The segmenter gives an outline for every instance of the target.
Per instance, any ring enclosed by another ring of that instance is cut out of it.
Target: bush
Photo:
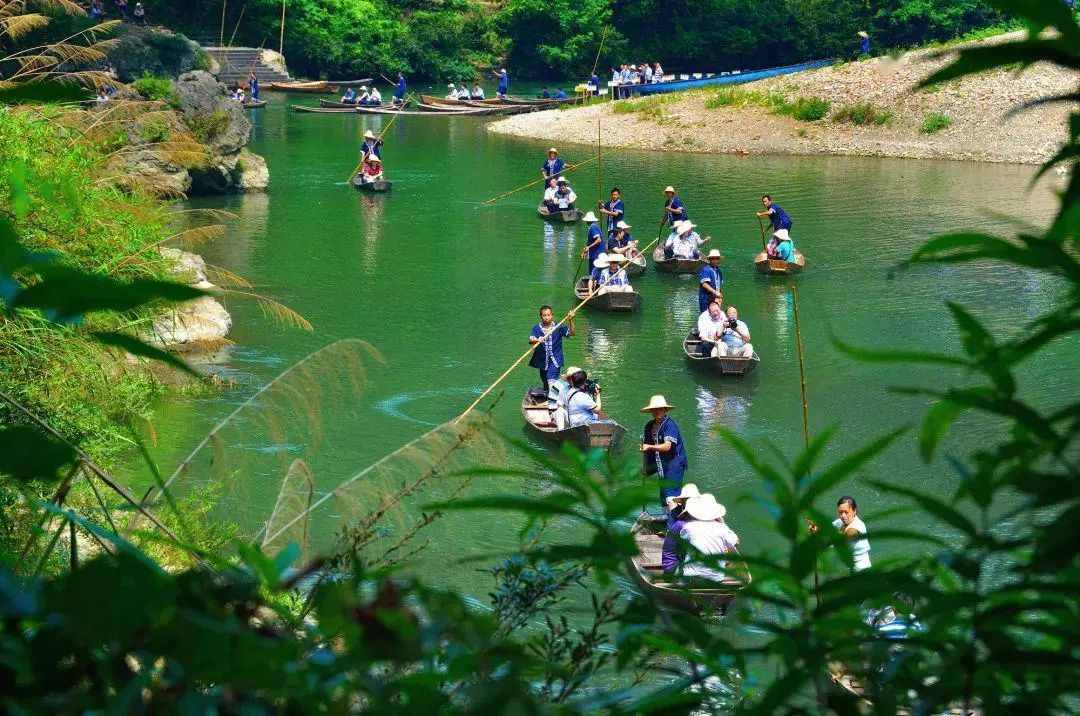
[[[171,135],[170,129],[167,123],[161,119],[154,119],[140,124],[139,131],[139,135],[143,141],[151,143],[159,143],[168,141]]]
[[[177,97],[171,80],[167,77],[151,75],[147,73],[133,82],[131,86],[145,99],[165,102],[174,107],[177,103]]]
[[[775,95],[771,95],[769,101],[774,107],[774,113],[789,116],[801,121],[817,121],[823,119],[829,112],[831,105],[829,101],[819,97],[799,97],[793,103],[780,99]]]
[[[832,118],[833,122],[847,122],[858,126],[875,125],[885,125],[892,119],[892,112],[882,110],[867,102],[863,102],[852,105],[845,105],[835,112]]]
[[[223,110],[219,109],[209,114],[196,115],[187,120],[188,125],[192,133],[198,141],[205,144],[211,141],[222,133],[229,123],[229,115]]]
[[[616,114],[623,114],[638,113],[648,118],[659,121],[667,117],[663,106],[671,102],[671,97],[666,95],[655,95],[641,99],[617,102],[612,110]]]
[[[933,134],[949,127],[952,122],[951,118],[945,114],[935,112],[926,115],[922,124],[921,131],[925,134]]]

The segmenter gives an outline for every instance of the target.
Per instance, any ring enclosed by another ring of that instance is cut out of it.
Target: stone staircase
[[[231,87],[238,83],[246,83],[249,72],[254,71],[261,84],[265,85],[271,82],[287,82],[293,79],[287,74],[283,74],[261,62],[260,57],[261,50],[257,48],[231,47],[219,47],[209,46],[203,48],[220,66],[219,80]]]

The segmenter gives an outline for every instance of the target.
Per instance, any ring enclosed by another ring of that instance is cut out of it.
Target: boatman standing
[[[582,257],[587,259],[591,268],[603,252],[604,246],[604,242],[603,233],[598,223],[598,219],[594,213],[590,211],[583,216],[583,221],[587,222],[588,226],[586,243],[582,250]]]
[[[669,223],[673,225],[679,221],[684,221],[688,219],[688,214],[683,204],[672,186],[667,186],[664,190],[666,198],[664,223]]]
[[[561,175],[565,167],[565,161],[558,156],[558,150],[553,147],[548,150],[546,159],[541,168],[545,186],[547,186],[550,180]]]
[[[399,106],[403,104],[405,95],[406,94],[407,84],[403,73],[399,72],[398,75],[398,80],[393,95],[393,104]]]
[[[722,289],[724,282],[724,276],[718,265],[722,257],[719,250],[713,248],[708,255],[708,265],[702,267],[699,273],[699,313],[704,313],[708,308],[710,303],[715,301],[722,305],[723,297]]]
[[[660,502],[667,510],[667,498],[677,496],[681,491],[684,474],[688,466],[684,443],[677,425],[668,414],[673,408],[662,395],[654,395],[641,412],[651,413],[652,419],[645,424],[640,449],[643,455],[644,470],[646,475],[656,475],[660,483]]]
[[[540,322],[534,326],[529,337],[529,343],[535,346],[529,365],[538,370],[541,378],[544,394],[548,394],[550,381],[558,378],[560,367],[564,364],[563,339],[575,335],[574,323],[575,311],[570,312],[565,323],[556,327],[552,306],[545,305],[540,308],[539,314]]]
[[[619,187],[612,187],[610,195],[611,197],[609,201],[599,205],[599,211],[606,216],[606,223],[607,233],[610,235],[616,231],[617,224],[624,219],[625,213],[624,204],[621,198],[621,192]]]
[[[253,70],[249,74],[249,92],[250,96],[253,101],[258,101],[260,93],[259,80]]]
[[[795,257],[794,247],[789,233],[792,226],[792,221],[790,217],[778,204],[774,203],[770,195],[763,195],[761,200],[765,211],[756,212],[757,217],[768,217],[772,225],[774,232],[766,247],[766,252],[770,258],[778,258],[788,262],[793,262]]]
[[[364,134],[364,141],[361,148],[361,152],[362,158],[366,158],[368,154],[373,153],[381,159],[381,147],[383,143],[371,130],[366,130]]]
[[[498,97],[503,99],[507,96],[509,84],[509,79],[507,69],[501,69],[498,73],[494,73],[499,79],[498,85],[496,93]]]

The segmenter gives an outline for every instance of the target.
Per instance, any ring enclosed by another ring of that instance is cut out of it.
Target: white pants
[[[714,350],[714,355],[721,357],[741,357],[750,358],[753,354],[753,349],[752,344],[746,343],[742,348],[731,348],[725,343],[719,342]]]
[[[632,292],[633,290],[632,286],[628,285],[607,285],[609,286],[604,286],[597,291],[598,296],[600,294],[614,292]]]

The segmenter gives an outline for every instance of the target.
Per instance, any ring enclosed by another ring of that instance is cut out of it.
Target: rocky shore
[[[1010,115],[1010,111],[1034,99],[1075,92],[1080,82],[1078,75],[1040,63],[1020,73],[996,71],[922,90],[916,89],[917,83],[950,60],[956,48],[914,51],[896,58],[879,57],[727,88],[713,88],[567,110],[518,115],[487,125],[491,132],[552,142],[596,145],[598,120],[604,146],[707,153],[877,156],[1038,164],[1050,157],[1065,139],[1070,104],[1057,103]],[[802,121],[775,111],[779,102],[793,103],[818,97],[828,102],[827,115],[818,121]],[[860,110],[857,124],[850,119],[852,109]],[[1005,35],[982,42],[1001,42]]]

